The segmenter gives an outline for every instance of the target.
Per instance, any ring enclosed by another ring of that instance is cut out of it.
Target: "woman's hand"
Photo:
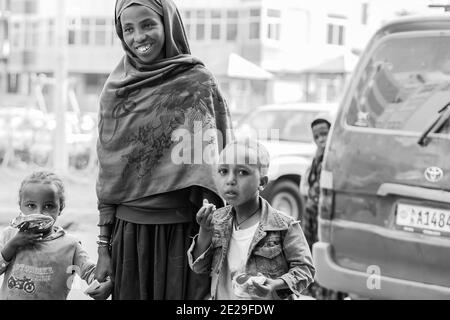
[[[205,232],[210,233],[213,229],[213,225],[212,221],[213,217],[213,214],[216,209],[215,205],[210,203],[205,199],[203,203],[203,207],[199,210],[196,216],[196,220],[200,227],[200,233]]]
[[[112,281],[108,278],[105,282],[100,282],[100,286],[91,292],[89,294],[90,297],[96,300],[106,300],[111,294],[113,287]]]
[[[109,252],[109,248],[105,247],[99,247],[98,252],[98,259],[96,267],[95,277],[100,283],[105,282],[108,276],[112,278],[112,264],[111,257]]]

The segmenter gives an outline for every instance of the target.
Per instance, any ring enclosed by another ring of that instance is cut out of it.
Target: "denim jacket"
[[[259,272],[269,278],[275,279],[280,278],[284,280],[290,289],[278,290],[277,294],[281,299],[288,298],[293,294],[298,295],[312,283],[315,275],[315,270],[309,248],[299,222],[287,215],[271,207],[268,202],[260,198],[262,211],[261,220],[250,246],[245,268],[247,273],[255,274]],[[211,291],[211,297],[215,300],[219,281],[224,270],[223,264],[227,256],[233,225],[232,205],[216,211],[213,215],[213,221],[214,225],[212,243],[204,253],[194,261],[193,252],[198,236],[194,237],[192,244],[188,252],[189,265],[195,273],[210,273],[212,278]]]

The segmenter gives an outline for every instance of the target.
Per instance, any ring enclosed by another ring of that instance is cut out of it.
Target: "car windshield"
[[[239,129],[246,130],[252,130],[259,138],[263,139],[262,135],[266,134],[265,138],[277,138],[283,141],[306,142],[312,142],[313,140],[311,132],[310,123],[322,112],[308,111],[286,110],[266,110],[250,114],[242,120],[239,125]],[[273,135],[269,132],[272,130],[279,130],[279,135]]]
[[[436,35],[427,34],[418,36],[393,36],[382,42],[374,52],[371,59],[367,63],[356,85],[356,93],[352,98],[349,111],[347,115],[347,123],[352,126],[399,130],[422,133],[435,119],[441,109],[450,102],[450,36]],[[450,130],[449,120],[439,129],[441,134],[449,134]]]

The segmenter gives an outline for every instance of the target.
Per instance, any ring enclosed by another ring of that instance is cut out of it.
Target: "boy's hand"
[[[261,284],[256,281],[253,281],[254,289],[257,296],[263,298],[263,297],[272,296],[272,295],[275,291],[284,287],[285,282],[281,279],[274,280],[269,278],[266,278],[265,282]]]
[[[112,281],[109,279],[104,282],[100,282],[100,286],[91,292],[89,294],[90,297],[96,300],[106,300],[111,294],[113,286]]]
[[[202,229],[205,231],[209,232],[213,230],[213,224],[212,222],[213,214],[216,209],[215,205],[210,203],[205,199],[203,202],[203,206],[198,212],[196,216],[197,223],[200,225],[200,229]]]

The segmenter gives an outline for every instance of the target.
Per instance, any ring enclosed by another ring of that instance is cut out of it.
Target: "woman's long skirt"
[[[188,266],[187,251],[191,244],[192,238],[198,231],[198,225],[194,222],[188,223],[161,225],[140,225],[117,219],[113,235],[112,252],[114,289],[112,299],[117,300],[201,300],[209,297],[210,289],[210,280],[209,275],[198,275],[192,272]]]

